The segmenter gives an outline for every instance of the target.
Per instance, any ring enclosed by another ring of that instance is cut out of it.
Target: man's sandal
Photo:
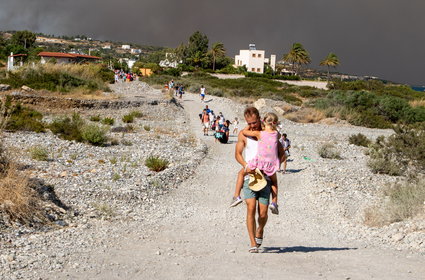
[[[258,248],[262,245],[263,239],[264,238],[259,238],[255,237],[255,240],[257,248]]]
[[[259,253],[259,251],[258,247],[252,247],[249,249],[249,253]]]

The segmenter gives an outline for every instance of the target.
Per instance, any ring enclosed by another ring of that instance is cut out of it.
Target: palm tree
[[[320,65],[323,66],[327,66],[327,82],[329,82],[329,75],[330,77],[329,68],[331,67],[335,67],[339,65],[340,63],[338,58],[335,53],[330,52],[326,58],[320,62]]]
[[[311,61],[309,54],[304,48],[301,43],[294,43],[289,53],[285,54],[283,57],[284,60],[289,62],[292,63],[295,74],[297,74],[297,65],[298,63],[300,69],[302,64],[309,64]]]
[[[220,42],[215,42],[217,43],[214,43],[210,52],[213,57],[213,69],[215,72],[215,66],[216,58],[218,57],[222,57],[225,55],[225,51],[224,44]]]

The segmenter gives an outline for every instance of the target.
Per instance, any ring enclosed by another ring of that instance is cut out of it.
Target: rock
[[[395,233],[397,234],[393,235],[391,239],[395,242],[398,242],[402,240],[403,238],[404,240],[405,235],[402,233]]]
[[[27,92],[33,92],[35,91],[31,88],[27,86],[24,85],[20,88],[23,90]]]
[[[0,84],[0,91],[6,91],[11,89],[11,86],[6,84]]]

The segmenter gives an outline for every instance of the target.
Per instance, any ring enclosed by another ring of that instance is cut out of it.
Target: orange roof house
[[[102,59],[101,57],[86,55],[70,53],[50,52],[41,52],[37,55],[41,57],[41,63],[44,64],[48,62],[53,59],[56,59],[56,63],[60,64],[73,63],[77,63],[92,62],[97,61]]]

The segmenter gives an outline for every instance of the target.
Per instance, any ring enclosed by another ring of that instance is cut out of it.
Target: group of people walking
[[[115,70],[114,73],[114,77],[115,83],[124,82],[129,82],[133,81],[138,80],[138,75],[134,73],[130,72],[126,72],[122,70]]]
[[[203,133],[204,136],[208,136],[210,130],[213,131],[213,135],[215,138],[215,142],[226,143],[228,142],[230,134],[230,128],[231,122],[225,118],[222,112],[217,115],[206,105],[202,112],[199,115],[201,121]],[[239,127],[239,121],[236,117],[233,122],[233,134],[237,134]]]
[[[165,86],[170,92],[173,91],[174,91],[174,95],[180,97],[178,98],[182,99],[182,97],[185,92],[183,84],[179,83],[175,83],[174,80],[172,80]]]

